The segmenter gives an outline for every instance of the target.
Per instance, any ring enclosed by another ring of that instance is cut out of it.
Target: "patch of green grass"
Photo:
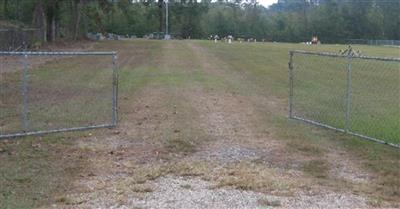
[[[400,123],[398,119],[400,115],[398,90],[400,81],[399,63],[393,63],[378,61],[362,61],[357,59],[353,61],[353,101],[351,129],[359,133],[375,137],[394,143],[400,143]],[[346,45],[331,45],[309,46],[301,44],[284,44],[266,43],[254,44],[250,43],[218,44],[207,42],[196,42],[221,60],[233,71],[242,75],[245,79],[240,83],[241,89],[247,88],[247,93],[254,94],[261,92],[283,98],[288,98],[288,68],[287,63],[289,59],[288,52],[295,49],[315,51],[339,52],[340,49],[346,48]],[[296,55],[294,59],[295,65],[294,103],[295,113],[308,119],[313,119],[340,128],[344,128],[344,120],[346,104],[346,80],[347,59],[341,59],[308,55]],[[398,57],[398,49],[386,47],[366,46],[360,46],[354,46],[354,48],[362,51],[364,55]]]
[[[65,140],[55,137],[57,139],[53,139],[49,135],[41,140],[36,137],[30,137],[19,141],[9,142],[0,142],[0,148],[5,151],[0,153],[0,159],[1,163],[0,170],[0,208],[34,208],[50,204],[55,201],[55,194],[63,193],[68,191],[69,185],[74,179],[78,175],[84,170],[85,159],[80,158],[71,148],[71,144],[67,139]]]

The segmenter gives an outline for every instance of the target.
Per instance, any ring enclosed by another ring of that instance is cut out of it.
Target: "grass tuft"
[[[266,198],[262,198],[257,201],[259,205],[267,207],[279,207],[281,206],[281,202],[278,200],[269,200]]]
[[[304,163],[302,169],[303,167],[303,171],[309,174],[314,177],[319,178],[328,178],[329,169],[329,165],[327,161],[318,159],[319,160],[311,160],[307,162]]]
[[[279,180],[274,170],[266,168],[262,166],[249,163],[240,163],[229,168],[223,168],[220,172],[216,174],[218,183],[214,188],[228,187],[232,187],[236,189],[243,190],[249,190],[258,192],[262,192],[266,193],[272,191],[286,191],[288,187],[288,183],[279,181]]]
[[[133,185],[131,188],[132,191],[138,193],[149,193],[153,192],[153,190],[149,185],[143,184],[135,184],[137,185]]]
[[[170,152],[177,153],[182,153],[187,154],[192,153],[196,151],[196,144],[190,140],[179,137],[180,138],[176,138],[170,139],[167,141],[166,147]]]

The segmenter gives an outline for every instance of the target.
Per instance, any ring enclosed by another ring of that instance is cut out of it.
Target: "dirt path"
[[[93,136],[79,142],[78,146],[86,152],[90,163],[86,173],[75,183],[71,192],[59,198],[56,207],[67,208],[154,208],[161,209],[174,208],[178,209],[195,208],[241,209],[248,208],[372,208],[367,195],[356,189],[367,184],[372,175],[362,169],[352,157],[344,153],[329,148],[320,153],[312,155],[292,153],[286,141],[281,139],[274,126],[265,122],[268,112],[284,112],[282,101],[272,96],[253,93],[242,93],[240,89],[252,89],[252,83],[242,74],[230,71],[228,64],[217,58],[196,43],[171,41],[162,44],[161,54],[150,61],[149,66],[158,70],[144,75],[151,76],[149,83],[134,92],[134,96],[127,89],[121,96],[121,123],[118,129],[103,136]],[[322,171],[318,170],[316,176],[308,173],[302,168],[310,162],[328,162]],[[125,71],[135,70],[136,61],[129,58],[128,49],[122,56]],[[328,175],[318,178],[319,172]],[[340,185],[334,185],[339,178]],[[341,188],[343,184],[347,185],[345,189]]]
[[[292,168],[296,166],[291,162],[295,162],[300,159],[306,160],[303,156],[295,156],[291,155],[285,151],[285,144],[276,137],[273,129],[262,123],[262,119],[257,111],[257,104],[272,109],[278,109],[276,104],[282,102],[272,96],[266,95],[257,95],[256,97],[239,95],[234,92],[208,92],[203,89],[190,92],[184,96],[191,99],[193,105],[201,114],[202,126],[215,141],[204,148],[201,152],[197,152],[194,156],[200,156],[206,159],[219,162],[226,163],[263,160],[263,164],[265,164],[281,175],[274,180],[279,181],[279,178],[291,178],[293,174],[298,177],[303,175]],[[367,176],[369,175],[356,164],[347,153],[338,154],[337,150],[329,150],[326,157],[332,164],[332,175],[339,178],[342,178],[350,182],[367,183]],[[210,55],[205,49],[189,42],[189,47],[193,50],[200,63],[202,63],[202,69],[211,74],[223,76],[231,80],[235,83],[240,83],[244,76],[229,74],[229,70],[224,66],[230,66]],[[318,198],[321,204],[327,204],[322,207],[358,207],[362,208],[367,207],[365,199],[350,194],[325,191],[325,194],[320,194]],[[287,201],[285,207],[305,207],[320,207],[321,205],[315,204],[303,203],[303,199],[308,199],[303,192],[295,189],[294,193],[298,198],[295,202]],[[336,204],[331,202],[332,198],[339,198]],[[284,198],[279,201],[285,202]],[[297,186],[301,183],[296,182]],[[343,197],[343,201],[339,200]]]

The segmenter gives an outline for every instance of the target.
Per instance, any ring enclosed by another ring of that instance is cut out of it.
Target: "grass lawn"
[[[397,149],[309,125],[288,119],[288,52],[294,49],[335,52],[345,49],[345,45],[331,45],[309,46],[299,44],[269,43],[215,44],[210,41],[161,41],[138,40],[126,41],[99,42],[94,49],[101,51],[111,50],[119,52],[120,80],[119,104],[120,122],[118,128],[24,138],[15,140],[0,141],[0,208],[25,208],[50,207],[53,203],[60,207],[90,207],[92,202],[117,201],[125,203],[129,201],[112,196],[118,190],[118,195],[136,191],[153,191],[145,183],[169,174],[185,176],[200,176],[204,179],[218,182],[217,187],[232,187],[238,189],[267,193],[273,190],[312,190],[316,185],[324,190],[343,191],[366,196],[369,204],[377,206],[397,206],[396,200],[400,198],[399,165],[400,154]],[[46,63],[31,75],[32,83],[30,91],[37,91],[39,102],[34,104],[31,117],[38,121],[36,129],[83,123],[109,120],[107,100],[111,102],[111,89],[103,84],[109,80],[105,70],[109,60],[93,61],[75,58]],[[399,118],[398,93],[400,76],[396,65],[383,65],[386,73],[374,74],[380,63],[372,63],[365,68],[365,64],[356,62],[354,75],[354,119],[351,124],[353,130],[386,138],[397,144],[399,139]],[[295,84],[296,113],[343,127],[343,96],[345,80],[344,61],[318,59],[319,67],[304,60],[297,60],[307,72],[296,72],[299,81]],[[190,158],[220,147],[222,153],[230,143],[263,152],[258,158],[235,164],[220,165],[216,162],[198,162]],[[396,48],[353,45],[365,55],[399,57],[400,53]],[[333,172],[341,168],[351,168],[349,172],[354,173],[364,169],[372,178],[364,183],[355,183]],[[2,130],[18,130],[19,117],[10,109],[2,110],[0,122]],[[6,79],[1,80],[2,94],[18,92],[18,87],[5,93],[3,86],[8,87],[18,81],[19,74],[2,73]],[[289,180],[275,179],[275,175],[282,173],[301,172],[300,176]],[[8,96],[1,108],[15,107],[19,100]],[[91,190],[84,186],[98,181],[103,185]],[[54,104],[53,108],[43,109],[42,104]],[[75,108],[61,111],[62,107],[69,107],[71,102]],[[68,95],[60,96],[58,91],[68,91]],[[132,184],[136,189],[126,188]]]
[[[93,125],[111,124],[112,94],[112,56],[93,56],[56,58],[40,56],[33,56],[28,58],[30,65],[27,77],[27,111],[28,127],[26,131],[43,131],[64,128],[68,128]],[[21,132],[23,130],[22,119],[22,105],[23,101],[22,90],[22,74],[20,70],[17,71],[8,67],[2,75],[1,90],[0,94],[2,98],[6,98],[2,104],[2,110],[0,122],[2,125],[0,131],[3,134],[9,134]],[[12,67],[22,65],[14,59]],[[79,63],[86,63],[84,72]],[[51,60],[42,61],[47,59]]]
[[[394,62],[371,60],[354,59],[351,63],[352,73],[351,85],[352,89],[349,130],[355,132],[396,144],[400,144],[400,109],[398,104],[400,104],[399,90],[400,76],[400,61]],[[313,55],[295,54],[294,59],[294,97],[293,99],[294,115],[320,122],[345,130],[345,118],[347,106],[347,74],[348,60],[345,58],[336,58]]]
[[[355,132],[380,139],[384,141],[400,145],[400,94],[400,62],[387,62],[372,60],[355,59],[352,63],[352,89],[353,93],[352,102],[350,129]],[[347,69],[347,59],[324,57],[311,55],[295,54],[294,59],[294,115],[324,123],[341,129],[345,129]],[[202,44],[210,48],[218,54],[227,64],[231,65],[233,69],[252,77],[260,88],[272,90],[272,94],[284,98],[288,96],[288,82],[287,73],[288,51],[295,50],[319,51],[337,53],[345,49],[346,45],[329,45],[311,46],[300,44],[243,44],[227,45],[223,44],[217,45],[207,42]],[[354,45],[354,50],[360,50],[364,56],[400,57],[400,50],[396,48]]]

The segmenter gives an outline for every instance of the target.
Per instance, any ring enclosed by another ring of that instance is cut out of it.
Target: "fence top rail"
[[[316,52],[300,50],[294,50],[289,52],[291,53],[289,54],[305,54],[321,56],[335,57],[348,58],[348,55],[344,54],[340,54],[327,52]],[[391,61],[400,62],[400,58],[390,57],[377,57],[358,55],[351,55],[351,58],[360,59],[372,60],[387,61]]]
[[[13,56],[22,56],[26,55],[31,56],[67,56],[86,55],[115,55],[118,53],[114,51],[103,51],[83,52],[34,52],[30,51],[22,52],[2,51],[0,51],[0,56],[6,56],[4,55]]]

